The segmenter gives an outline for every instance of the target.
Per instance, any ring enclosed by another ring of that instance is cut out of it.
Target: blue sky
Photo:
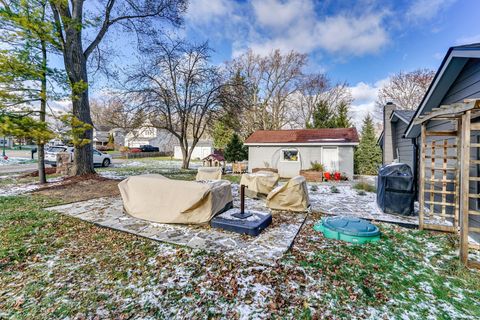
[[[358,1],[268,0],[237,1],[219,0],[192,0],[186,18],[184,33],[191,41],[201,41],[208,40],[215,50],[214,59],[216,63],[228,60],[250,47],[261,53],[267,53],[276,48],[283,50],[296,50],[310,55],[310,68],[327,72],[333,79],[341,81],[345,80],[352,84],[363,81],[373,83],[399,70],[409,70],[421,67],[436,68],[448,48],[461,42],[480,41],[480,29],[478,25],[478,12],[480,12],[480,0],[444,0],[388,1],[362,0]]]
[[[334,81],[348,81],[355,99],[353,109],[354,117],[372,110],[378,87],[393,73],[421,68],[437,69],[449,46],[480,41],[480,29],[477,16],[480,11],[480,0],[404,0],[398,1],[376,0],[328,0],[324,1],[302,0],[262,0],[240,1],[216,0],[191,0],[184,27],[181,31],[189,40],[198,42],[208,40],[214,51],[213,62],[220,63],[238,55],[250,48],[257,52],[267,54],[277,48],[284,51],[295,50],[309,55],[309,64],[305,71],[324,72]]]
[[[480,0],[322,0],[191,0],[189,6],[184,25],[175,32],[193,42],[208,41],[213,50],[212,62],[218,64],[231,59],[250,48],[258,53],[267,54],[276,48],[285,51],[295,50],[309,55],[309,62],[304,72],[325,72],[333,82],[348,82],[354,99],[350,114],[357,124],[367,112],[373,112],[378,89],[390,75],[399,71],[409,71],[418,68],[430,68],[436,70],[449,47],[460,44],[480,42],[480,29],[478,14],[480,10]],[[138,55],[132,47],[133,38],[117,30],[111,30],[104,43],[115,50],[115,68],[127,68],[137,61],[131,55]],[[92,84],[101,91],[92,92],[93,98],[103,91],[94,84],[106,85],[99,76],[91,76]]]

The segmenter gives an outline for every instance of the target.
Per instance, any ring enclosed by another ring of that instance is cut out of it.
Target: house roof
[[[414,115],[415,114],[415,110],[394,110],[392,114],[392,118],[395,116],[407,124],[408,124]]]
[[[408,125],[413,117],[415,113],[415,110],[394,110],[391,115],[390,120],[390,121],[399,119]],[[383,129],[377,141],[377,144],[381,146],[383,145],[384,131]]]
[[[358,134],[355,128],[327,128],[323,129],[310,129],[288,130],[259,130],[250,135],[245,142],[246,145],[251,144],[357,144],[359,140]]]
[[[223,155],[215,153],[213,153],[211,154],[201,160],[213,159],[219,161],[225,161],[225,159]]]
[[[434,108],[438,107],[450,87],[470,58],[480,58],[480,43],[471,44],[450,47],[446,54],[429,87],[414,115],[410,121],[405,133],[405,137],[412,138],[417,137],[420,133],[419,125],[414,125],[412,120],[419,116],[430,111]]]

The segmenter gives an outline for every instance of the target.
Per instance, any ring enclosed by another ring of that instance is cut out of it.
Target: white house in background
[[[0,148],[4,148],[2,147],[8,148],[13,148],[14,138],[10,136],[6,136],[4,137],[0,137]]]
[[[109,134],[113,135],[114,143],[117,146],[125,146],[125,134],[124,129],[118,128],[114,128],[109,131]]]
[[[211,140],[200,140],[196,145],[192,153],[191,158],[192,159],[203,159],[213,153],[214,153],[213,141]],[[183,158],[181,148],[177,140],[175,145],[174,148],[174,158],[177,159],[181,159]],[[193,141],[188,141],[188,144],[191,145]]]
[[[158,129],[150,126],[144,126],[134,130],[126,134],[124,141],[125,146],[132,148],[139,147],[142,145],[151,145],[155,147],[158,147],[160,152],[169,153],[173,153],[175,144],[178,139],[166,130],[162,129]]]
[[[248,168],[250,172],[255,168],[263,168],[267,167],[277,169],[280,176],[287,178],[299,175],[300,170],[311,169],[311,162],[317,162],[324,165],[325,170],[330,171],[337,171],[346,175],[349,179],[353,179],[354,169],[354,148],[358,145],[359,141],[357,130],[354,128],[337,128],[333,129],[313,129],[291,130],[262,130],[254,132],[244,143],[249,148],[248,157]]]
[[[95,126],[93,130],[93,139],[94,145],[95,147],[106,146],[108,143],[110,132],[110,127],[99,125],[101,126]]]

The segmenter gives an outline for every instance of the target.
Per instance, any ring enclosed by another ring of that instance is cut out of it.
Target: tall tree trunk
[[[82,122],[86,124],[92,125],[92,121],[90,113],[88,90],[87,60],[84,54],[81,35],[81,29],[74,22],[71,27],[66,30],[66,39],[64,53],[64,63],[72,88],[72,99],[73,115]],[[79,145],[75,146],[74,157],[74,162],[75,166],[74,171],[74,175],[85,175],[95,173],[93,162],[93,130],[89,129],[80,134],[79,138],[91,140],[86,145]]]
[[[39,120],[44,124],[46,120],[47,91],[47,52],[46,41],[42,39],[41,42],[42,62],[41,81],[41,87],[40,98],[41,96],[40,105],[40,109]],[[42,139],[37,139],[37,155],[39,182],[41,184],[47,183],[44,158],[45,158],[45,141]],[[46,7],[43,7],[44,12]]]
[[[190,157],[190,153],[188,150],[188,143],[186,143],[183,141],[181,141],[180,145],[182,153],[182,169],[188,169],[189,167]]]

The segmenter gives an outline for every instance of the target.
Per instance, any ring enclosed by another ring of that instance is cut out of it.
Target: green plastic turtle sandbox
[[[380,232],[378,227],[367,221],[356,217],[340,216],[336,216],[334,217],[330,217],[324,218],[318,223],[313,226],[314,230],[321,232],[327,238],[346,241],[351,243],[362,244],[380,240]]]

